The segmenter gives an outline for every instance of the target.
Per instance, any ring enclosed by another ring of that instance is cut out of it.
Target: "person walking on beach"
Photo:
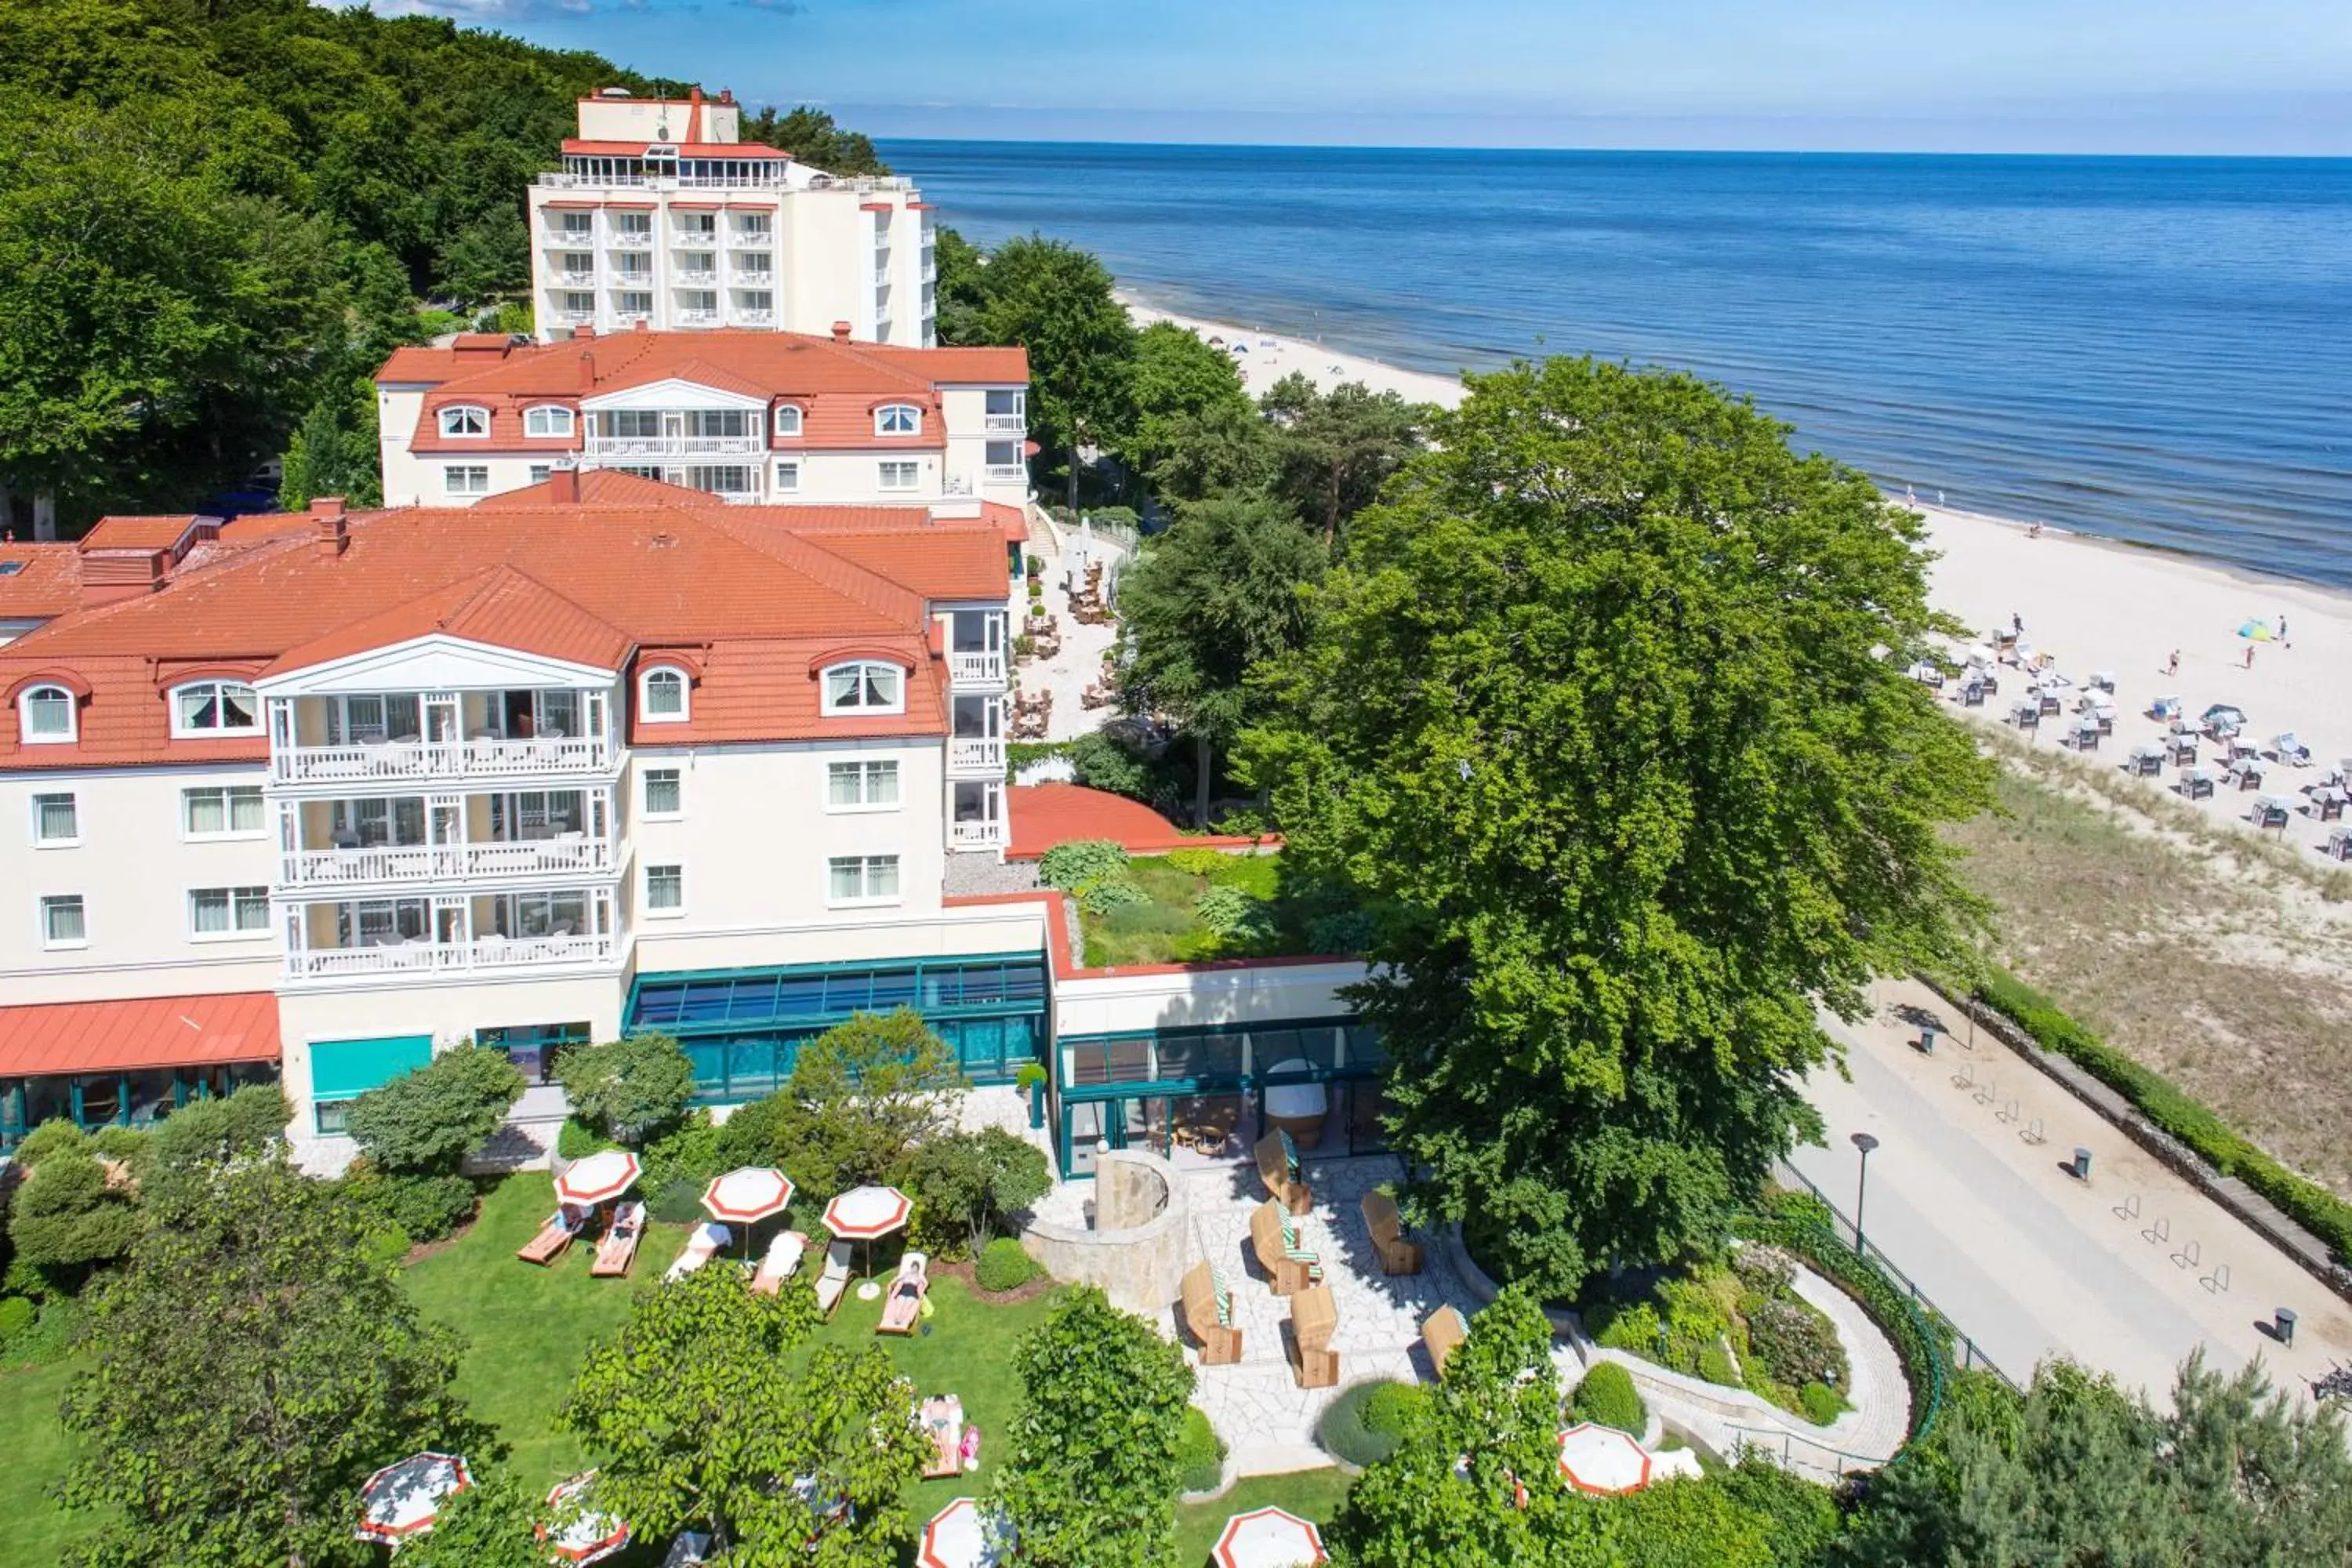
[[[2179,659],[2179,651],[2176,648],[2168,655],[2167,672],[2168,678],[2177,675]]]
[[[2277,628],[2278,637],[2283,646],[2292,647],[2288,640],[2286,616],[2283,611],[2277,618]]]
[[[2013,611],[2011,617],[2013,636],[2021,636],[2022,630],[2021,614]]]
[[[2251,670],[2254,662],[2255,648],[2252,643],[2249,642],[2245,649],[2243,665],[2246,669]]]

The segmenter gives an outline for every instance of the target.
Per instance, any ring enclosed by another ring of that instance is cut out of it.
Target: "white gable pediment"
[[[699,384],[686,379],[674,377],[581,399],[581,407],[586,411],[614,411],[709,408],[766,410],[767,399]]]
[[[537,688],[587,688],[611,685],[618,672],[475,641],[444,633],[436,633],[257,680],[256,689],[266,697],[374,693],[387,691],[488,690]]]

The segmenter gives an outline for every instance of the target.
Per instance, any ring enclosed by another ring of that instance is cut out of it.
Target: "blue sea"
[[[2352,160],[2047,158],[1208,147],[904,141],[882,148],[894,168],[918,177],[943,219],[983,245],[1036,229],[1094,249],[1134,291],[1169,309],[1299,336],[1423,370],[1489,369],[1521,355],[1568,353],[1688,368],[1743,394],[1796,427],[1800,439],[1926,500],[2184,552],[2271,574],[2352,587]]]

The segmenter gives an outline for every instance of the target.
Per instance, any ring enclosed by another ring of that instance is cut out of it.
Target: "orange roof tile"
[[[80,550],[180,551],[184,543],[193,543],[190,534],[203,531],[206,525],[216,530],[221,520],[191,514],[154,516],[129,515],[102,517],[79,542]]]
[[[1004,801],[1011,824],[1011,841],[1005,852],[1009,859],[1034,859],[1059,844],[1087,839],[1112,839],[1133,854],[1158,855],[1181,847],[1240,848],[1259,842],[1244,837],[1186,835],[1149,806],[1129,798],[1073,783],[1007,786]]]
[[[80,555],[76,544],[44,542],[36,543],[0,542],[0,619],[49,618],[79,607],[81,601]]]
[[[264,676],[281,674],[436,633],[618,672],[632,647],[629,636],[509,566],[501,564],[372,617],[350,624],[282,655],[260,673]]]
[[[28,1076],[214,1065],[279,1059],[278,1002],[270,992],[0,1007],[0,1076]]]

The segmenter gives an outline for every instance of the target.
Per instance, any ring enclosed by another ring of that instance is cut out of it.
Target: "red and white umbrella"
[[[592,1207],[619,1197],[637,1181],[641,1168],[637,1155],[624,1150],[612,1149],[595,1152],[572,1163],[553,1183],[559,1202],[581,1207]]]
[[[1279,1508],[1269,1507],[1231,1516],[1213,1550],[1213,1561],[1222,1568],[1296,1568],[1299,1565],[1325,1563],[1328,1559],[1317,1526]]]
[[[744,1226],[785,1210],[794,1192],[794,1184],[781,1172],[772,1168],[752,1167],[736,1170],[711,1180],[703,1195],[702,1205],[717,1220]]]
[[[989,1514],[974,1498],[958,1498],[930,1520],[924,1531],[917,1568],[999,1568],[1010,1541],[1001,1517]]]
[[[911,1211],[910,1198],[894,1186],[866,1185],[850,1189],[833,1199],[824,1209],[824,1225],[837,1238],[870,1241],[904,1226]]]
[[[561,1522],[551,1531],[542,1525],[540,1533],[557,1563],[585,1565],[602,1561],[622,1551],[632,1536],[628,1526],[612,1516],[596,1511],[587,1505],[584,1498],[596,1472],[591,1470],[561,1483],[549,1493],[547,1500]]]
[[[442,1502],[471,1485],[469,1471],[462,1457],[428,1451],[410,1457],[376,1471],[362,1487],[360,1496],[362,1518],[355,1533],[356,1539],[391,1544],[431,1531]]]
[[[1652,1458],[1637,1440],[1621,1430],[1587,1422],[1570,1427],[1560,1433],[1559,1467],[1563,1481],[1581,1491],[1599,1496],[1642,1489],[1652,1479]]]

